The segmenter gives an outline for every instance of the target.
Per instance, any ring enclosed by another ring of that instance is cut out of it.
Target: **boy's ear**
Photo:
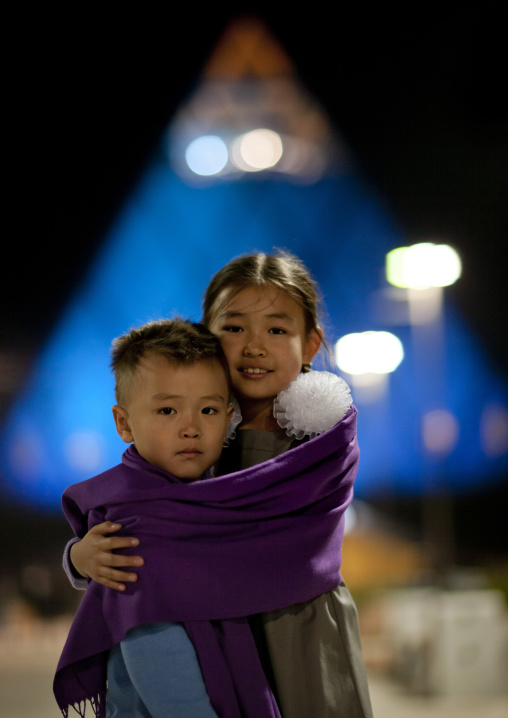
[[[319,327],[318,329],[311,329],[308,335],[304,346],[303,357],[303,364],[310,364],[312,360],[318,351],[321,345],[322,341],[322,331]]]
[[[118,405],[114,405],[112,408],[113,415],[117,432],[125,443],[130,443],[134,440],[129,422],[128,414],[126,410]]]

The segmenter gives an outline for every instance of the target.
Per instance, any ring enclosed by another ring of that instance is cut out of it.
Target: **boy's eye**
[[[160,413],[165,415],[169,415],[177,413],[176,412],[173,408],[169,407],[165,407],[161,409],[160,408]]]
[[[217,409],[213,407],[206,407],[202,409],[202,413],[208,415],[212,415],[218,413],[218,409]]]
[[[242,327],[234,325],[223,326],[223,331],[229,332],[232,333],[238,333],[242,331]]]
[[[274,327],[269,330],[270,333],[278,335],[281,334],[285,334],[287,333],[286,330],[282,329],[283,328]]]

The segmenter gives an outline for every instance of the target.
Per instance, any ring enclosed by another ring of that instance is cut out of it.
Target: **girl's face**
[[[210,328],[219,337],[229,365],[234,389],[242,409],[270,407],[276,395],[297,377],[303,364],[311,362],[321,343],[321,336],[313,329],[307,336],[303,309],[295,300],[274,288],[265,288],[250,286],[237,293],[225,307],[223,311],[214,321]]]

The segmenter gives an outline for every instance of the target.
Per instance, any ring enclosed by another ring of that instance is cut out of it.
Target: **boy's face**
[[[138,452],[145,460],[183,480],[192,481],[200,478],[205,471],[216,462],[220,455],[232,409],[228,402],[228,385],[224,369],[218,360],[204,361],[189,365],[178,365],[157,354],[147,353],[139,363],[126,407],[114,406],[113,413],[118,433],[126,443],[133,442]]]

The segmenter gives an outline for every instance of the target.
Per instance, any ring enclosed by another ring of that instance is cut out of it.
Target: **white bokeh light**
[[[282,141],[279,135],[274,131],[267,129],[257,129],[240,136],[234,141],[232,148],[232,161],[240,170],[251,172],[255,172],[270,168],[277,164],[282,157],[283,149]]]
[[[185,157],[188,167],[196,174],[202,176],[211,176],[219,173],[226,165],[228,161],[228,150],[223,140],[219,137],[215,135],[205,135],[197,138],[188,145],[185,153]]]
[[[393,372],[399,365],[403,358],[404,354],[402,343],[396,336],[388,332],[367,331],[362,333],[353,333],[341,337],[335,345],[335,355],[337,364],[341,370],[351,375],[370,374],[385,374]]]
[[[409,247],[400,247],[389,252],[386,257],[386,273],[387,279],[391,284],[403,288],[422,289],[430,287],[442,287],[452,285],[461,276],[461,261],[456,251],[450,245],[427,242],[413,245]]]

